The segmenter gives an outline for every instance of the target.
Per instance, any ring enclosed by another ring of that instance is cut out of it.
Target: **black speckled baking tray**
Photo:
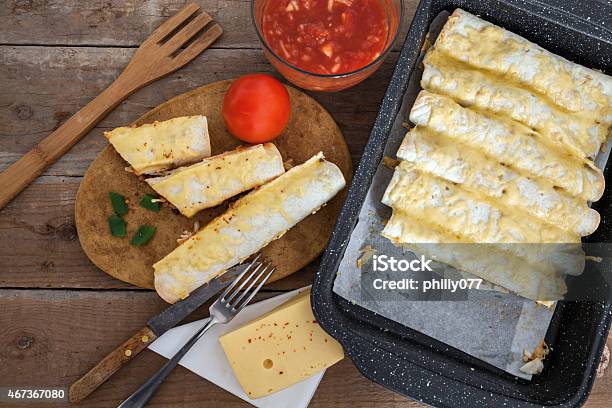
[[[520,35],[553,52],[577,63],[612,75],[612,7],[604,0],[545,0],[422,0],[417,9],[372,131],[329,244],[315,278],[312,293],[312,302],[315,315],[322,327],[338,340],[364,376],[396,392],[437,407],[499,407],[506,406],[527,407],[540,406],[573,407],[582,405],[587,399],[612,320],[612,305],[607,303],[560,302],[545,338],[553,350],[546,360],[544,371],[530,381],[519,379],[449,346],[349,302],[334,293],[332,289],[337,270],[375,172],[382,157],[388,134],[398,111],[431,22],[441,12],[461,8]],[[612,197],[608,187],[602,199],[593,205],[603,218],[598,231],[588,238],[587,242],[608,242],[612,232]],[[610,163],[603,172],[609,185]]]

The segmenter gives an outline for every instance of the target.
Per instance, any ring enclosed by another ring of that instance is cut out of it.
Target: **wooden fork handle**
[[[83,136],[89,131],[116,106],[132,93],[144,85],[130,81],[128,76],[121,75],[107,88],[98,96],[75,114],[31,150],[10,166],[0,174],[0,210],[46,169],[68,150]]]
[[[125,364],[129,362],[157,338],[154,332],[147,326],[145,326],[121,345],[103,359],[87,373],[71,385],[69,389],[69,400],[74,403],[78,403],[84,399],[96,389]]]

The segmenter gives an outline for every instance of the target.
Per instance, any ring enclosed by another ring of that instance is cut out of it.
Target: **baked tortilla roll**
[[[483,243],[569,243],[580,242],[579,236],[562,230],[552,225],[546,224],[528,214],[519,213],[514,209],[507,209],[490,200],[481,198],[448,181],[414,169],[411,163],[402,161],[397,167],[382,200],[383,203],[395,209],[399,209],[409,215],[429,221],[455,234],[468,237],[472,242]]]
[[[577,274],[577,263],[572,256],[565,257],[567,250],[563,244],[581,243],[578,235],[568,233],[552,225],[546,224],[528,214],[500,206],[494,202],[480,198],[452,183],[413,169],[409,162],[400,162],[382,199],[383,203],[412,217],[424,220],[455,236],[463,242],[470,242],[480,244],[497,244],[505,250],[545,270],[558,270],[565,274]]]
[[[476,149],[535,178],[540,177],[550,181],[553,185],[563,188],[572,195],[590,201],[597,201],[604,192],[604,178],[602,172],[588,159],[579,159],[573,155],[562,152],[543,141],[542,136],[517,122],[497,117],[491,117],[470,109],[464,108],[448,97],[431,93],[427,91],[421,91],[410,113],[410,120],[418,126],[422,126]]]
[[[507,117],[532,128],[552,142],[582,158],[587,157],[595,157],[599,151],[602,143],[607,137],[609,125],[601,122],[599,117],[594,116],[592,112],[569,113],[562,108],[552,103],[546,97],[539,97],[530,91],[523,89],[500,77],[483,72],[449,58],[434,48],[427,53],[424,62],[424,70],[420,84],[424,89],[451,97],[462,105]]]
[[[137,175],[146,174],[154,174],[180,166],[196,162],[211,155],[211,149],[206,116],[187,116],[135,127],[120,127],[104,134],[115,149],[131,166]]]
[[[590,112],[595,119],[599,118],[609,126],[612,121],[612,78],[601,73],[581,66],[549,52],[517,35],[483,20],[458,8],[448,20],[434,45],[436,49],[473,67],[488,71],[520,84],[548,98],[556,104],[571,112]]]
[[[484,156],[478,151],[442,135],[433,133],[426,128],[416,127],[407,133],[397,153],[397,158],[409,162],[419,171],[431,174],[457,184],[481,197],[489,198],[507,208],[516,208],[537,218],[543,222],[552,224],[570,233],[585,236],[590,234],[596,230],[600,221],[599,213],[588,207],[585,201],[577,199],[567,194],[562,190],[556,189],[546,180],[529,177],[504,165],[498,161]]]
[[[381,234],[396,244],[417,252],[437,261],[447,264],[459,270],[475,275],[495,284],[503,287],[521,296],[537,301],[548,301],[560,299],[567,290],[566,284],[560,274],[550,269],[542,269],[493,245],[468,243],[464,243],[454,235],[445,232],[436,226],[423,220],[412,217],[395,209],[392,216],[386,225]]]
[[[264,247],[272,241],[282,236],[285,232],[329,201],[345,186],[345,180],[339,168],[334,164],[325,160],[323,154],[319,153],[301,165],[294,167],[275,179],[256,189],[238,200],[223,214],[213,220],[194,235],[153,266],[155,270],[155,287],[159,295],[170,304],[188,296],[191,291],[221,274],[231,267],[241,262]]]
[[[244,147],[205,159],[199,163],[190,166],[177,169],[165,176],[147,179],[146,182],[158,193],[166,199],[184,215],[188,217],[192,217],[201,210],[218,205],[229,198],[263,184],[284,173],[282,156],[274,144],[267,143],[244,148]]]

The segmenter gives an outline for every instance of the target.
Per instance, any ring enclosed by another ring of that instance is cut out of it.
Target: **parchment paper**
[[[424,295],[413,292],[409,293],[388,291],[383,298],[362,285],[362,271],[368,271],[364,266],[357,267],[357,261],[362,255],[361,250],[369,245],[378,254],[383,254],[400,259],[410,258],[408,251],[394,245],[379,234],[391,214],[391,209],[380,202],[394,171],[381,162],[376,173],[359,216],[359,221],[349,241],[334,284],[334,292],[346,299],[378,314],[416,330],[480,359],[513,375],[530,380],[532,376],[521,372],[523,350],[533,351],[547,331],[554,309],[541,306],[532,301],[499,290],[492,283],[478,291],[470,291],[468,300],[426,300]],[[396,118],[385,149],[385,156],[393,158],[407,130],[402,124],[408,123],[408,114],[420,89],[419,83],[422,72],[422,65],[419,61],[413,74],[401,108]],[[448,15],[440,15],[434,22],[430,30],[429,40],[432,45]],[[610,153],[610,142],[594,161],[602,169]],[[442,271],[446,274],[453,274],[452,268],[438,265],[433,271]],[[405,272],[406,277],[422,278],[418,272]]]

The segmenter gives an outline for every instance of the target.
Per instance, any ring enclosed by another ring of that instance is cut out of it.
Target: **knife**
[[[70,386],[69,391],[69,400],[74,403],[78,403],[84,399],[115,373],[120,368],[129,362],[150,344],[168,330],[176,325],[234,280],[250,264],[240,264],[229,269],[224,274],[219,276],[195,290],[185,299],[170,306],[157,315],[148,320],[146,325],[126,341],[105,357],[94,367]]]

